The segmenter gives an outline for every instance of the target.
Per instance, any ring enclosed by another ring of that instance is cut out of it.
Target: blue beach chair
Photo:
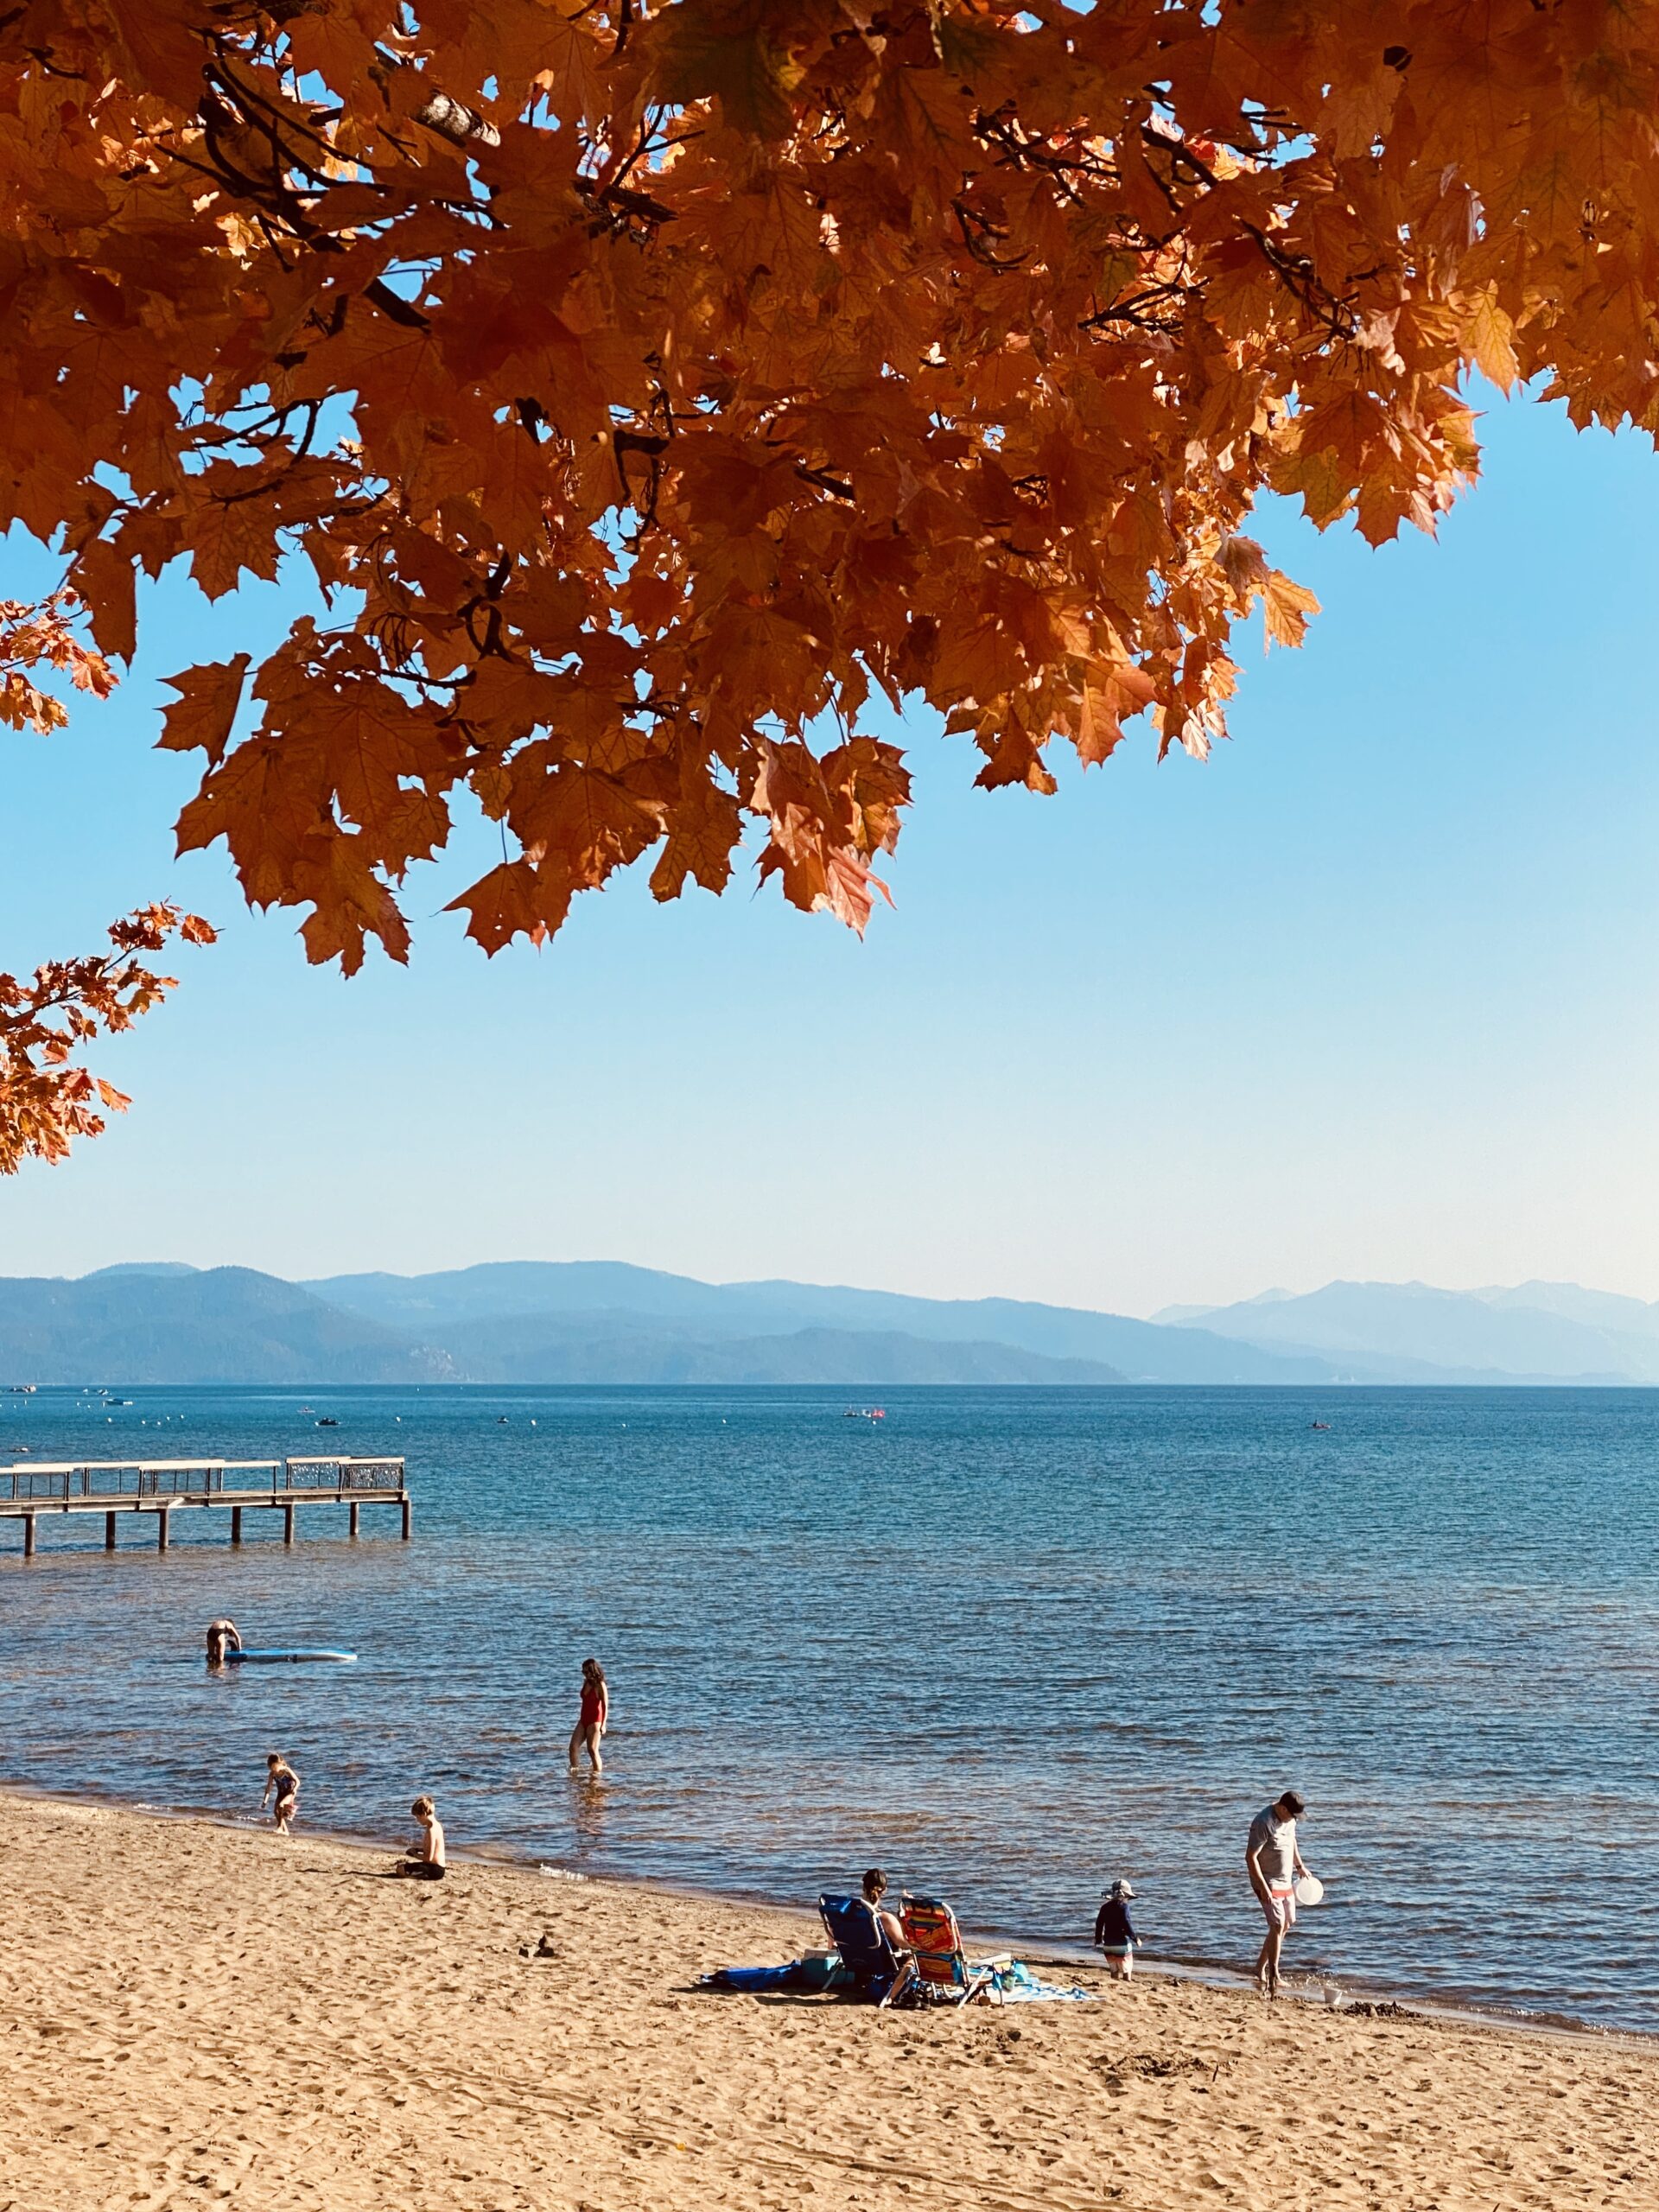
[[[830,1941],[861,1995],[884,2010],[901,1999],[916,1976],[913,1961],[897,1959],[867,1901],[863,1897],[826,1894],[820,1897],[817,1904]]]

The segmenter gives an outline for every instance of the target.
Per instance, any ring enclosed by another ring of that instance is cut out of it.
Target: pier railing
[[[130,1503],[139,1499],[194,1501],[328,1497],[351,1498],[382,1493],[398,1497],[405,1488],[404,1459],[308,1454],[275,1459],[238,1461],[219,1459],[97,1463],[32,1463],[0,1467],[0,1505]]]

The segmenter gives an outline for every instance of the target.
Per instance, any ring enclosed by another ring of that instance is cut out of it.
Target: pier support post
[[[349,1502],[348,1510],[349,1521],[349,1535],[351,1539],[355,1540],[359,1537],[360,1503],[359,1500],[353,1499]]]
[[[232,1546],[239,1546],[242,1542],[242,1507],[234,1505],[232,1509],[230,1541]]]
[[[412,1502],[406,1495],[402,1501],[402,1540],[406,1542],[410,1541],[412,1534]]]
[[[33,1513],[24,1516],[24,1548],[23,1555],[25,1559],[31,1559],[35,1555],[36,1540],[36,1517]]]
[[[295,1505],[290,1500],[283,1503],[283,1542],[291,1546],[295,1537]]]
[[[105,1518],[105,1549],[112,1553],[117,1548],[117,1516],[114,1510],[106,1511]]]
[[[163,1507],[157,1511],[157,1553],[164,1553],[168,1549],[170,1509]]]

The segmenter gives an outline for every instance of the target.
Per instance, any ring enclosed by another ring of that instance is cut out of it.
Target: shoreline
[[[1335,2000],[1336,1979],[1297,1973],[1294,1967],[1284,1976],[1283,1998],[1339,2017],[1346,2012],[1363,2018],[1389,2005],[1398,2016],[1491,2033],[1582,2040],[1597,2047],[1623,2045],[1659,2056],[1659,2032],[1596,2023],[1564,2012],[1530,2012],[1456,2002],[1363,1981],[1344,1982]],[[621,1871],[591,1874],[505,1844],[451,1847],[451,1866],[528,1872],[595,1889],[704,1903],[738,1912],[816,1921],[816,1899],[794,1902],[757,1892],[721,1890]],[[94,1789],[49,1791],[28,1783],[0,1783],[0,1804],[10,1799],[73,1811],[88,1807],[140,1821],[202,1826],[235,1834],[270,1835],[270,1821],[208,1808],[165,1807],[116,1797]],[[1109,1980],[1092,1948],[1027,1931],[963,1921],[964,1940],[970,1951],[1014,1949],[1035,1967]],[[1217,1961],[1136,1957],[1135,1978],[1258,1999],[1248,1970]],[[293,1839],[387,1859],[398,1854],[395,1840],[310,1825],[295,1832]],[[400,1837],[408,1823],[392,1822]]]
[[[245,2212],[797,2212],[803,2201],[849,2212],[1373,2212],[1381,2204],[1475,2212],[1587,2212],[1659,2202],[1659,2052],[1637,2040],[1515,2032],[1499,2024],[1285,2004],[1161,1976],[1096,1985],[1096,2001],[887,2012],[820,1996],[710,1993],[698,1978],[719,1966],[791,1955],[817,1938],[812,1914],[629,1884],[544,1879],[525,1865],[469,1855],[438,1885],[380,1878],[394,1847],[7,1789],[0,1804],[10,1910],[0,1923],[0,2165],[20,2212],[227,2205]]]

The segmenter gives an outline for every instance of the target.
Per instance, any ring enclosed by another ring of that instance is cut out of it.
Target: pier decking
[[[245,1510],[283,1512],[284,1542],[294,1542],[297,1507],[327,1503],[346,1504],[350,1537],[359,1536],[360,1509],[365,1503],[398,1506],[404,1541],[412,1535],[412,1510],[403,1458],[355,1458],[321,1454],[262,1460],[178,1460],[18,1464],[0,1468],[0,1522],[22,1521],[25,1558],[35,1556],[38,1521],[43,1516],[105,1514],[105,1549],[117,1549],[118,1518],[123,1513],[156,1516],[157,1551],[168,1550],[173,1514],[228,1509],[230,1542],[241,1543]]]

